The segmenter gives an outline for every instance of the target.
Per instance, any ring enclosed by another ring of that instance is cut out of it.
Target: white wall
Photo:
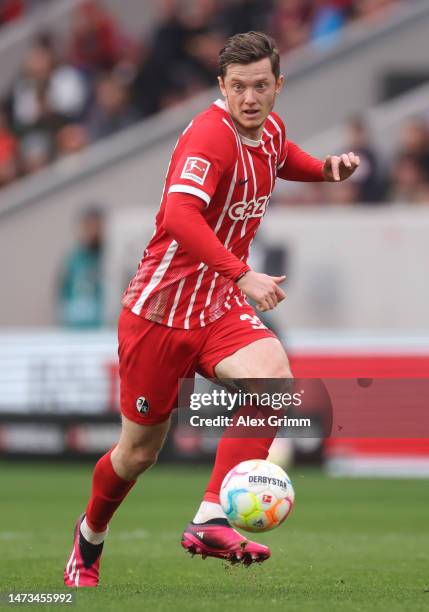
[[[406,205],[376,208],[314,207],[269,210],[263,221],[259,236],[264,244],[286,246],[290,254],[285,287],[288,298],[272,313],[274,321],[284,334],[287,329],[306,328],[321,328],[375,331],[389,331],[394,333],[429,332],[429,250],[427,240],[429,233],[429,208]],[[118,306],[118,297],[137,267],[138,260],[152,231],[152,223],[147,224],[147,217],[135,212],[116,212],[110,221],[110,247],[107,264],[110,315],[115,321]]]

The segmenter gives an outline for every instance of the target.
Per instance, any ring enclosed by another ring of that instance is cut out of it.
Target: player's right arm
[[[285,280],[286,276],[275,277],[249,270],[237,281],[237,285],[244,294],[255,301],[259,311],[267,311],[276,307],[278,303],[285,299],[286,295],[279,285]]]
[[[202,262],[223,276],[234,281],[243,273],[251,269],[250,267],[225,248],[201,213],[205,203],[195,195],[173,193],[168,196],[163,224],[164,228],[188,254],[196,262]]]
[[[284,281],[286,277],[273,277],[253,271],[239,259],[225,248],[201,214],[203,203],[195,196],[173,194],[168,202],[168,207],[164,219],[164,226],[166,230],[189,255],[197,262],[203,262],[223,276],[236,282],[241,291],[256,302],[258,309],[262,311],[271,310],[286,296],[278,284]]]

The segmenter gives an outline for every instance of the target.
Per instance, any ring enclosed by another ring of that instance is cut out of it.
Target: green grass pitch
[[[414,611],[429,610],[429,489],[427,481],[330,479],[318,472],[297,469],[291,472],[296,491],[296,506],[290,518],[278,529],[258,537],[272,548],[272,558],[260,567],[230,567],[216,559],[191,558],[179,545],[181,531],[195,510],[208,475],[206,468],[157,466],[143,477],[113,519],[102,563],[102,580],[99,588],[76,590],[76,609],[89,612],[114,610],[187,611],[334,611]],[[71,547],[73,526],[87,499],[91,470],[90,466],[5,465],[0,465],[0,591],[45,592],[61,589],[63,568]],[[39,605],[35,609],[54,609]]]

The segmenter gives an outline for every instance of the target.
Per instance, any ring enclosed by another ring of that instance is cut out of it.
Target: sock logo
[[[137,399],[136,404],[136,408],[139,413],[143,414],[147,414],[149,410],[149,404],[147,400],[144,396],[141,396]]]

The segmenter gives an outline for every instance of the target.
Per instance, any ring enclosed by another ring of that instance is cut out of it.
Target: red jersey
[[[226,249],[245,265],[249,254],[250,246],[267,208],[279,170],[284,166],[288,152],[288,145],[283,122],[276,114],[270,113],[266,121],[260,141],[253,141],[239,134],[223,102],[218,100],[191,122],[179,138],[169,165],[154,234],[145,251],[136,274],[124,294],[122,303],[136,314],[167,326],[188,329],[202,327],[216,320],[231,308],[231,303],[243,304],[246,298],[232,279],[220,274],[205,263],[195,260],[165,229],[166,208],[170,194],[190,194],[205,202],[201,214]],[[321,180],[321,162],[306,156],[317,164],[308,175],[294,180]],[[192,227],[188,228],[192,236]]]

